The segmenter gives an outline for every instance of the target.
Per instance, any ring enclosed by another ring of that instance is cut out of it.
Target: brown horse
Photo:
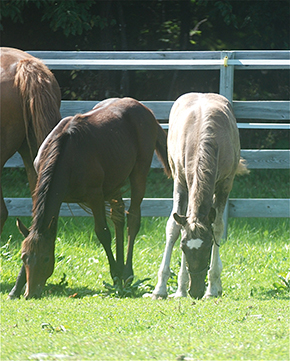
[[[167,158],[166,135],[150,110],[137,101],[131,98],[115,99],[106,100],[100,103],[91,111],[71,117],[64,118],[54,129],[47,138],[41,147],[35,162],[35,166],[38,172],[38,177],[33,208],[33,222],[29,232],[20,224],[26,236],[22,246],[22,259],[25,267],[27,279],[25,298],[38,297],[48,277],[52,274],[54,267],[54,253],[57,224],[61,202],[72,202],[82,204],[91,209],[94,217],[96,234],[106,252],[110,267],[111,276],[126,280],[133,275],[132,260],[134,240],[139,230],[141,217],[140,206],[145,193],[146,179],[151,164],[153,153],[155,149],[168,174],[170,170]],[[124,265],[124,226],[125,222],[124,203],[122,199],[121,188],[127,178],[129,178],[131,190],[131,202],[127,214],[128,242],[127,259]],[[116,240],[116,260],[111,249],[111,235],[107,224],[105,205],[106,200],[111,205],[111,218],[115,226]]]
[[[0,168],[0,177],[4,165],[9,158],[18,150],[23,160],[26,170],[31,191],[34,190],[36,182],[36,173],[33,166],[33,161],[42,142],[47,135],[58,122],[61,118],[59,110],[61,98],[60,90],[57,81],[49,69],[38,59],[20,50],[11,48],[0,48],[1,67],[0,86],[0,101],[1,143],[0,156],[1,161]],[[0,212],[0,234],[8,216],[8,212],[4,202],[1,187],[0,188],[1,197]]]
[[[222,290],[220,276],[222,269],[222,265],[219,253],[219,246],[223,231],[223,222],[222,218],[227,199],[232,186],[235,174],[246,172],[246,168],[240,158],[240,146],[238,129],[231,105],[227,99],[220,95],[210,94],[189,93],[180,97],[174,104],[171,111],[169,121],[168,146],[168,155],[174,181],[173,209],[166,226],[166,245],[163,259],[158,274],[158,282],[151,298],[167,298],[166,284],[170,274],[170,260],[173,247],[182,229],[181,245],[182,253],[181,269],[178,276],[178,289],[175,297],[185,297],[187,293],[187,284],[190,280],[189,294],[195,298],[201,298],[205,291],[205,279],[211,254],[211,261],[208,276],[208,286],[205,297],[221,295]],[[186,262],[188,267],[186,271]]]

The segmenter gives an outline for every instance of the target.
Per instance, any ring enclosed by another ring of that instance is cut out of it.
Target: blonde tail
[[[241,157],[240,159],[236,173],[236,175],[242,175],[249,174],[250,172],[247,168],[246,164],[246,160]]]

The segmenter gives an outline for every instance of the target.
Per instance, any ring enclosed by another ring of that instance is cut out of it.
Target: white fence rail
[[[224,95],[232,102],[239,129],[290,129],[290,101],[233,101],[234,74],[235,70],[266,70],[290,69],[290,51],[227,51],[221,52],[217,51],[201,52],[85,52],[63,51],[28,51],[33,55],[42,59],[51,70],[193,70],[220,70],[220,94]],[[229,217],[290,217],[290,199],[229,199],[227,210]],[[290,169],[290,155],[289,150],[242,150],[242,155],[246,160],[250,169]],[[142,201],[142,216],[169,216],[172,206],[172,198],[147,198]],[[30,216],[32,205],[31,199],[15,198],[5,198],[6,203],[10,216]],[[65,101],[61,102],[61,113],[63,117],[85,112],[91,109],[98,101]],[[163,121],[168,120],[169,114],[173,101],[143,101],[145,105],[152,109],[157,119]],[[77,205],[73,204],[68,205],[62,204],[60,216],[88,216],[88,214]],[[5,167],[24,167],[20,155],[16,155],[6,163]],[[274,121],[281,123],[262,123],[248,122],[257,120]],[[154,158],[151,167],[160,167],[160,163]],[[168,124],[161,125],[166,129]]]

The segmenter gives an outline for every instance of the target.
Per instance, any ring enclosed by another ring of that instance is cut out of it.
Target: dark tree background
[[[1,0],[0,5],[0,16],[1,42],[2,46],[11,46],[34,50],[193,50],[250,49],[275,50],[289,49],[289,0],[237,0],[233,1],[201,0],[139,0],[131,1],[121,0],[117,1],[111,0],[98,1],[92,0],[59,0]]]
[[[25,50],[80,50],[115,51],[126,50],[130,51],[167,50],[284,50],[289,49],[289,40],[290,0],[221,0],[130,0],[107,0],[101,1],[81,0],[0,0],[0,34],[1,46],[15,47]],[[99,100],[112,96],[131,96],[141,100],[175,100],[180,94],[191,91],[218,92],[219,86],[219,71],[132,71],[128,72],[114,71],[59,71],[55,73],[61,86],[63,99],[76,99]],[[234,98],[238,100],[289,100],[289,70],[281,71],[248,71],[246,77],[244,72],[235,72],[235,91]],[[277,131],[249,137],[245,146],[253,147],[253,141],[256,146],[285,146],[288,140],[284,133]]]

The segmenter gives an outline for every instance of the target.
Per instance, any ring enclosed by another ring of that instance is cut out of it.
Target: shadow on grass
[[[45,285],[41,297],[42,298],[53,296],[68,298],[76,298],[80,299],[89,296],[97,296],[113,298],[142,298],[144,293],[151,293],[154,287],[146,282],[150,279],[139,280],[132,284],[123,285],[119,281],[112,285],[104,282],[104,287],[101,289],[93,289],[86,287],[77,287],[73,288],[68,286],[65,276],[60,282],[56,284],[49,283]],[[250,293],[250,298],[262,301],[274,299],[279,300],[290,300],[290,293],[288,289],[284,287],[275,287],[276,283],[272,289],[266,288],[253,288]],[[0,294],[9,296],[8,295],[15,283],[8,283],[2,282],[0,285]],[[233,293],[228,294],[225,292],[223,296],[239,301],[245,298],[243,297],[238,297]],[[24,289],[21,296],[23,298]]]
[[[103,297],[120,298],[140,298],[144,295],[142,294],[152,291],[153,286],[146,283],[149,279],[138,280],[132,284],[132,279],[129,279],[125,282],[118,279],[114,279],[114,285],[104,282],[104,288],[100,290],[91,289],[87,287],[78,287],[74,288],[68,287],[68,283],[66,279],[66,275],[64,273],[63,276],[59,283],[55,284],[47,283],[43,289],[41,296],[41,298],[45,297],[54,296],[58,297],[79,298],[85,298],[83,297],[98,295]],[[12,289],[15,283],[0,283],[0,293],[8,295]],[[23,296],[24,291],[23,289],[22,294]]]
[[[72,288],[65,286],[67,285],[52,284],[48,283],[49,284],[46,284],[43,290],[41,297],[42,298],[50,296],[64,297],[73,298],[82,298],[87,296],[91,296],[102,293],[102,290],[94,290],[87,287],[80,287]],[[0,283],[0,293],[3,295],[7,294],[7,296],[14,286],[14,283]],[[21,294],[21,298],[23,296],[24,290]]]

